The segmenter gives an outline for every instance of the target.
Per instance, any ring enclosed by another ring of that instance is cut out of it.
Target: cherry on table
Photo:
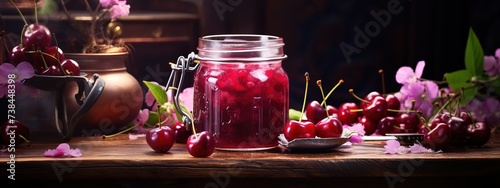
[[[186,143],[186,148],[190,154],[194,157],[207,157],[213,154],[213,153],[215,149],[215,142],[214,138],[212,134],[206,131],[202,131],[202,132],[197,135],[197,136],[193,134],[189,137]]]
[[[173,145],[175,141],[175,134],[174,130],[167,126],[162,126],[160,127],[156,127],[149,130],[146,135],[146,140],[148,145],[155,151],[161,153],[165,153],[169,151]]]
[[[396,96],[392,94],[387,94],[389,95],[386,95],[385,99],[387,103],[387,108],[393,110],[399,110],[401,105],[399,100]],[[394,111],[388,111],[387,114],[387,116],[394,116],[398,115],[398,112]]]
[[[482,146],[488,142],[491,136],[491,129],[487,123],[483,122],[477,122],[474,124],[469,124],[467,128],[467,131],[465,143],[468,145],[475,146]]]
[[[388,108],[387,105],[387,101],[381,96],[376,96],[371,100],[370,99],[369,103],[364,105],[363,110],[363,114],[368,118],[374,121],[378,121],[384,117],[386,117]]]
[[[467,130],[468,128],[463,119],[459,117],[453,116],[448,120],[447,124],[450,128],[452,133],[452,140],[453,144],[460,144],[464,142],[467,134]]]
[[[7,120],[3,124],[2,123],[0,137],[1,135],[2,140],[5,144],[9,144],[11,143],[11,139],[14,139],[16,145],[19,144],[26,143],[24,142],[29,142],[30,136],[30,131],[28,127],[22,122],[18,120]]]
[[[424,134],[423,146],[430,148],[436,151],[448,148],[450,146],[452,139],[452,135],[451,130],[447,124],[445,123],[439,123],[435,128],[431,130],[426,134]]]
[[[175,142],[178,143],[186,143],[189,137],[193,134],[192,131],[188,130],[184,123],[182,122],[178,122],[172,125],[172,129],[174,129],[175,133]]]

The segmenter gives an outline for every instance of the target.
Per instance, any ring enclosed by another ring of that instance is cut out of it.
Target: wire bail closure
[[[184,56],[180,56],[177,60],[176,64],[171,63],[171,72],[165,88],[166,88],[167,92],[170,89],[176,90],[173,99],[174,105],[177,111],[181,113],[183,122],[189,131],[194,121],[189,112],[185,111],[185,109],[181,108],[179,101],[179,97],[180,89],[181,88],[187,71],[192,71],[196,70],[199,64],[195,62],[196,56],[194,52],[192,52],[185,58]]]

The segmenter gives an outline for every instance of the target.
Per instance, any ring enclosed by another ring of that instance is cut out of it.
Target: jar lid
[[[230,61],[268,61],[285,59],[286,57],[283,51],[283,45],[284,47],[283,39],[280,37],[268,35],[244,34],[222,34],[220,35],[210,35],[199,38],[198,52],[197,59],[211,61],[221,61],[225,62]]]

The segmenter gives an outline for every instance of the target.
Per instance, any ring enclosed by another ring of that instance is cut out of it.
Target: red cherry
[[[17,65],[22,62],[27,61],[29,61],[28,60],[25,53],[24,49],[20,44],[14,47],[13,47],[10,53],[10,61],[13,65]]]
[[[172,125],[172,129],[174,129],[175,133],[175,142],[178,143],[186,143],[189,137],[190,136],[192,135],[192,131],[189,131],[185,125],[185,124],[181,122],[178,122]]]
[[[451,117],[447,123],[447,124],[450,128],[452,133],[452,140],[453,144],[462,144],[465,140],[467,132],[468,127],[467,126],[462,118],[453,116],[454,117]]]
[[[341,104],[338,109],[337,115],[338,119],[343,123],[341,124],[346,124],[350,125],[358,121],[359,114],[358,113],[350,110],[358,110],[358,106],[356,103],[352,102],[347,102],[342,104]]]
[[[60,69],[59,66],[53,65],[51,66],[50,66],[46,69],[39,73],[38,73],[39,75],[56,76],[61,76],[65,75],[63,71],[63,70]]]
[[[22,39],[22,43],[25,49],[30,50],[43,50],[47,48],[51,43],[51,39],[52,39],[50,31],[46,26],[39,24],[34,23],[36,24],[31,24],[26,27],[23,34]]]
[[[399,110],[401,105],[399,100],[396,96],[392,94],[388,94],[385,98],[385,99],[387,103],[387,108],[390,109],[395,110]],[[388,111],[387,114],[387,116],[397,116],[398,114],[398,112],[392,111]]]
[[[418,131],[420,122],[419,121],[418,117],[415,112],[411,112],[409,113],[399,113],[396,117],[397,123],[398,121],[399,126],[396,126],[400,129],[400,133],[408,133],[413,132],[413,133]]]
[[[436,151],[437,150],[442,150],[447,148],[450,146],[452,139],[452,135],[451,130],[447,124],[445,123],[439,123],[437,126],[426,134],[424,134],[424,137],[423,146],[430,148]]]
[[[337,118],[327,117],[322,120],[315,125],[315,130],[316,136],[323,138],[337,138],[341,136],[343,131],[343,127],[342,124]]]
[[[44,50],[44,52],[54,57],[61,62],[65,59],[65,57],[64,53],[61,48],[60,48],[56,46],[50,46]]]
[[[363,114],[368,118],[374,121],[378,121],[384,117],[388,116],[387,115],[387,102],[384,97],[379,96],[375,96],[370,102],[369,100],[369,104],[364,106],[363,110]]]
[[[160,126],[162,127],[157,127],[152,129],[147,132],[146,137],[147,144],[156,152],[165,153],[169,151],[173,145],[175,141],[175,134],[174,130],[167,126]]]
[[[462,110],[459,114],[459,117],[463,119],[464,121],[464,123],[466,127],[471,124],[473,123],[472,119],[468,113],[463,111]]]
[[[361,116],[363,117],[359,118],[358,123],[359,123],[363,126],[365,131],[365,135],[371,135],[376,131],[378,126],[378,122],[370,120],[371,119],[366,118],[366,116]]]
[[[488,142],[491,136],[491,128],[486,123],[482,122],[477,122],[474,124],[469,124],[468,127],[466,137],[466,143],[467,145],[476,146],[482,146]]]
[[[14,145],[15,144],[21,144],[27,142],[29,142],[30,136],[30,132],[28,127],[22,122],[18,120],[14,120],[12,121],[8,120],[3,123],[1,127],[1,131],[0,135],[2,140],[5,144],[10,144],[15,141]]]
[[[71,59],[64,59],[61,63],[61,67],[62,67],[64,72],[66,75],[79,76],[80,74],[80,69],[79,65],[75,60]]]
[[[283,135],[284,133],[285,138],[289,141],[293,140],[297,138],[315,138],[316,135],[315,126],[312,122],[308,121],[301,121],[291,120],[285,125]]]
[[[335,115],[337,114],[338,110],[337,108],[331,105],[327,105],[326,109],[328,113],[330,116]]]
[[[215,141],[212,134],[206,131],[202,131],[204,132],[199,133],[197,137],[194,134],[189,137],[186,143],[186,148],[190,154],[194,157],[206,157],[211,156],[215,149]]]
[[[376,132],[377,134],[382,135],[386,135],[386,133],[392,133],[395,126],[396,127],[398,125],[397,121],[394,117],[390,116],[386,116],[379,121],[378,126]]]
[[[305,113],[308,120],[315,124],[323,119],[327,117],[327,113],[325,109],[326,108],[323,108],[319,102],[314,100],[314,101],[309,102],[305,110]]]
[[[378,96],[381,96],[379,92],[373,91],[371,92],[362,99],[364,100],[360,102],[360,107],[363,108],[366,106],[367,106],[371,103],[368,103],[373,99]],[[364,102],[365,101],[367,102]]]

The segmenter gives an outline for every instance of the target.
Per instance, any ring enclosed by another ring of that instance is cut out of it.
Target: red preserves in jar
[[[288,118],[289,102],[289,83],[288,78],[281,65],[283,59],[287,57],[283,52],[283,39],[278,37],[263,35],[213,35],[203,37],[199,39],[198,54],[199,65],[194,78],[194,96],[193,119],[197,131],[205,130],[213,133],[216,141],[216,148],[222,150],[260,150],[272,148],[278,145],[277,137],[281,133]]]

